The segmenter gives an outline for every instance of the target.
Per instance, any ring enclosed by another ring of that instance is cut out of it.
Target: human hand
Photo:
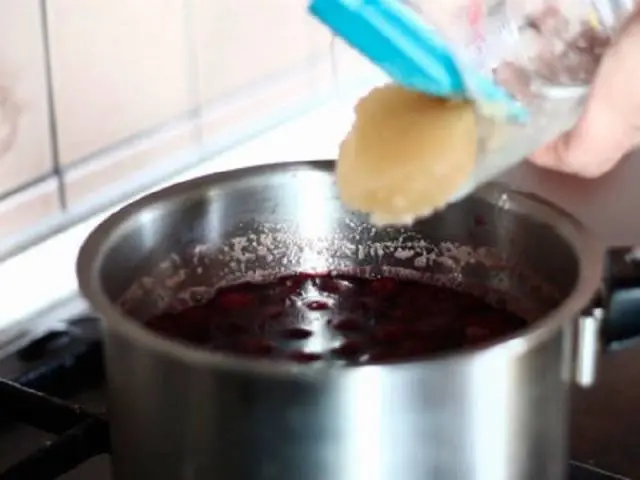
[[[597,73],[584,111],[574,128],[532,155],[531,161],[540,166],[588,178],[598,177],[612,169],[626,153],[640,145],[640,70],[640,9],[637,8],[627,21],[603,58]]]

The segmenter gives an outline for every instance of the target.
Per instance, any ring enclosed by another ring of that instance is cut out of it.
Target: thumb
[[[629,120],[617,112],[607,100],[611,92],[599,92],[594,88],[594,95],[587,105],[586,110],[574,128],[538,151],[531,157],[532,161],[540,166],[588,178],[594,178],[602,175],[612,169],[626,153],[636,146],[639,136],[637,130]]]

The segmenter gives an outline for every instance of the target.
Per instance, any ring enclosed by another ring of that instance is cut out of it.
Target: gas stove
[[[89,315],[82,315],[63,323],[31,340],[0,360],[0,480],[48,480],[56,478],[66,480],[111,480],[109,456],[108,416],[106,412],[105,380],[101,354],[101,341],[97,319]],[[576,389],[573,395],[570,480],[640,479],[640,386],[635,369],[640,363],[640,347],[633,347],[603,356],[596,386],[588,390]]]

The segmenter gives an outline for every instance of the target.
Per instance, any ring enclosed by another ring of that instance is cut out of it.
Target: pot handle
[[[577,329],[577,352],[575,368],[575,381],[581,386],[590,387],[595,381],[599,352],[613,351],[633,345],[640,340],[640,246],[631,247],[614,247],[607,250],[602,286],[599,294],[586,311],[580,316]]]

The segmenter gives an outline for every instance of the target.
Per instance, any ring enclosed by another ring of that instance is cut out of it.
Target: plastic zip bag
[[[406,4],[419,14],[427,24],[438,29],[472,66],[488,72],[507,59],[515,57],[523,63],[541,48],[552,49],[557,52],[577,36],[589,30],[606,35],[613,33],[620,23],[634,8],[635,0],[449,0],[437,3],[427,0],[403,0]],[[536,33],[541,33],[544,38],[536,39]],[[539,45],[541,39],[545,46]]]
[[[465,62],[474,67],[491,74],[529,109],[530,119],[523,125],[505,122],[495,122],[483,116],[479,119],[479,155],[474,172],[452,199],[456,200],[520,162],[537,149],[574,125],[586,100],[589,86],[596,72],[599,62],[616,30],[634,8],[634,1],[601,0],[453,0],[445,11],[435,12],[427,0],[419,2],[414,1],[414,8],[445,35]]]
[[[626,0],[448,0],[442,3],[429,0],[404,0],[406,4],[416,11],[428,26],[437,30],[445,37],[459,62],[463,78],[466,68],[474,68],[491,75],[528,108],[530,115],[526,123],[509,122],[478,110],[478,153],[472,173],[448,201],[455,201],[524,159],[538,148],[572,126],[580,114],[600,59],[617,28],[633,9],[635,1]],[[366,8],[368,0],[360,0],[354,8]],[[437,209],[445,205],[433,205]]]

